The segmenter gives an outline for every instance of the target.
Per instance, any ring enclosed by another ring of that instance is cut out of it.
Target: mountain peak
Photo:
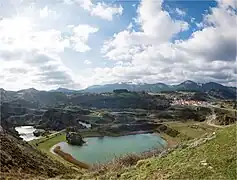
[[[182,83],[180,84],[188,84],[186,85],[191,84],[198,84],[196,82],[189,80],[187,80]]]
[[[34,88],[27,88],[29,89],[25,89],[18,91],[21,92],[30,92],[28,93],[33,92],[38,92],[38,90]]]
[[[52,92],[57,92],[70,93],[74,92],[77,90],[73,90],[65,88],[59,87],[59,88],[52,90],[49,91]]]

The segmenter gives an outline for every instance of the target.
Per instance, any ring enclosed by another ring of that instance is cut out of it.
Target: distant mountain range
[[[141,91],[152,92],[173,91],[196,91],[200,92],[213,91],[223,91],[233,93],[237,94],[236,93],[236,87],[232,87],[224,86],[220,84],[214,82],[202,83],[204,84],[194,82],[189,80],[188,80],[176,85],[168,85],[163,83],[149,84],[140,84],[120,83],[101,85],[99,85],[91,86],[81,91],[84,92],[100,93],[107,92],[111,92],[115,89],[126,89],[130,91]]]
[[[230,87],[226,86],[213,82],[203,83],[203,84],[195,82],[188,80],[176,85],[168,85],[163,83],[149,84],[142,84],[120,83],[109,84],[103,85],[99,85],[91,86],[83,90],[74,90],[63,88],[59,88],[54,90],[46,91],[39,91],[33,88],[16,91],[7,91],[1,88],[0,87],[1,97],[1,101],[9,101],[13,102],[16,101],[25,104],[35,106],[35,104],[40,102],[41,105],[49,104],[53,104],[57,103],[58,104],[62,103],[67,102],[68,98],[65,96],[66,94],[97,93],[113,92],[113,90],[118,89],[126,89],[130,91],[134,91],[138,92],[142,91],[156,93],[160,92],[177,91],[193,91],[198,92],[205,93],[214,97],[224,99],[236,99],[236,87]]]
[[[73,90],[65,88],[58,88],[54,90],[50,90],[50,92],[59,92],[68,93],[72,93],[77,92],[77,90]]]
[[[51,90],[51,92],[75,93],[79,92],[84,93],[98,93],[113,92],[113,90],[118,89],[126,89],[130,91],[138,91],[136,92],[142,91],[156,93],[160,92],[175,91],[187,91],[206,92],[214,96],[226,98],[236,98],[236,87],[231,87],[222,85],[218,83],[213,82],[203,83],[197,83],[190,80],[188,80],[176,85],[168,85],[163,83],[147,84],[140,84],[122,83],[118,83],[102,85],[97,85],[91,86],[85,89],[77,91],[63,88],[59,88],[55,90]]]

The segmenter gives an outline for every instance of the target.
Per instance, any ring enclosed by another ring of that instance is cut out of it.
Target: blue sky
[[[169,84],[176,84],[188,79],[200,82],[213,81],[228,85],[236,85],[236,70],[235,66],[236,52],[235,30],[236,26],[236,1],[232,0],[210,1],[176,1],[170,0],[158,1],[129,1],[55,0],[17,0],[13,1],[3,0],[0,7],[0,60],[2,65],[0,76],[0,86],[7,89],[17,89],[33,87],[40,89],[50,89],[60,87],[79,89],[92,85],[120,82],[147,83],[163,82]]]

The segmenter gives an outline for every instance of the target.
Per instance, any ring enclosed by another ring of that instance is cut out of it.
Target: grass
[[[46,139],[45,137],[38,139],[30,141],[31,146],[32,145],[42,152],[46,154],[51,158],[62,163],[67,166],[74,167],[75,167],[77,171],[78,171],[77,167],[69,162],[66,161],[62,158],[61,157],[50,152],[50,149],[56,144],[60,142],[66,141],[66,133],[64,132],[62,132],[56,136],[53,137],[48,139],[49,140],[44,140]],[[43,140],[43,141],[41,144],[40,142]],[[35,145],[38,143],[38,146]],[[79,173],[81,171],[80,169]]]
[[[187,122],[167,122],[166,125],[173,129],[174,129],[180,132],[180,134],[176,137],[171,140],[173,140],[178,142],[183,142],[188,140],[197,138],[201,137],[206,134],[209,133],[210,133],[216,130],[216,128],[214,127],[209,126],[204,122],[189,121]],[[165,140],[167,137],[166,135]]]
[[[129,155],[115,159],[114,161],[107,164],[103,164],[93,168],[90,172],[80,171],[80,174],[75,174],[69,177],[80,179],[125,179],[123,180],[132,179],[196,179],[213,179],[217,180],[222,179],[237,179],[236,170],[237,172],[236,139],[236,124],[219,130],[204,123],[194,122],[183,123],[179,122],[166,123],[166,124],[182,133],[179,136],[172,139],[178,141],[175,143],[186,142],[187,139],[191,139],[192,142],[206,134],[211,134],[214,130],[216,133],[216,138],[194,148],[189,148],[186,146],[174,150],[162,157],[159,157],[159,153],[145,155],[143,158],[138,155]],[[51,156],[55,156],[48,151],[53,145],[65,140],[65,132],[38,145],[38,148]],[[89,137],[96,136],[96,132],[83,132],[83,137]],[[166,135],[165,139],[172,138]]]
[[[65,132],[62,132],[61,135],[56,136],[44,142],[39,144],[38,147],[40,150],[46,151],[48,152],[52,146],[53,146],[58,143],[66,140],[66,136]]]
[[[66,140],[66,139],[65,135],[66,136],[65,132],[62,132],[56,136],[54,136],[54,137],[47,140],[46,140],[47,138],[45,137],[38,139],[33,140],[29,142],[30,144],[42,152],[48,155],[49,157],[54,159],[55,160],[59,161],[64,164],[68,166],[71,166],[71,164],[67,162],[58,156],[53,154],[53,153],[50,152],[50,148],[56,144],[58,143]],[[38,146],[36,145],[37,143],[38,145]],[[42,143],[40,142],[43,141]]]
[[[137,154],[124,156],[116,159],[112,162],[95,166],[92,170],[88,172],[80,170],[81,175],[74,174],[73,177],[80,179],[236,179],[236,163],[237,159],[235,149],[236,151],[236,126],[232,126],[227,128],[223,128],[223,130],[218,130],[216,139],[212,140],[193,149],[189,149],[184,146],[183,149],[179,148],[170,153],[166,157],[159,158],[159,153],[150,153],[142,156]],[[182,142],[192,139],[192,141],[212,132],[217,130],[216,128],[208,126],[205,122],[190,122],[186,123],[180,122],[165,123],[170,127],[180,131],[180,136],[173,138],[165,134],[161,136],[170,141],[174,141],[176,145]],[[65,134],[63,131],[61,134],[44,142],[39,144],[37,148],[51,156],[56,156],[49,152],[51,147],[61,141],[65,141]],[[83,137],[89,137],[98,136],[98,132],[94,131],[86,131],[82,133]],[[56,157],[66,164],[69,165],[69,163],[64,161],[60,157]],[[40,142],[40,139],[32,141],[32,143]]]
[[[177,149],[170,153],[166,156],[161,158],[157,157],[154,157],[139,161],[137,163],[135,166],[117,168],[116,172],[108,170],[107,172],[103,173],[98,172],[93,174],[87,175],[81,178],[90,179],[88,178],[105,179],[146,179],[213,179],[217,180],[222,179],[237,179],[236,171],[237,169],[236,161],[237,163],[236,148],[236,125],[233,126],[219,130],[218,130],[216,134],[216,138],[198,146],[194,148],[189,148]]]

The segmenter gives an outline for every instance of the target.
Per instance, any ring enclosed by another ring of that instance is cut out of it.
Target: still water
[[[41,138],[39,137],[34,136],[33,132],[36,130],[33,126],[18,126],[20,127],[16,127],[15,130],[19,133],[21,138],[23,138],[23,140],[28,141],[32,141],[30,140]]]
[[[137,134],[135,135],[131,135],[116,137],[107,137],[99,138],[101,137],[84,138],[84,139],[87,143],[80,147],[81,146],[74,146],[70,145],[65,142],[61,142],[58,144],[64,152],[70,153],[76,159],[86,163],[93,164],[98,162],[103,163],[112,160],[116,155],[116,157],[130,153],[140,153],[149,150],[153,148],[161,148],[165,146],[166,144],[165,140],[164,140],[159,136],[155,134]]]

